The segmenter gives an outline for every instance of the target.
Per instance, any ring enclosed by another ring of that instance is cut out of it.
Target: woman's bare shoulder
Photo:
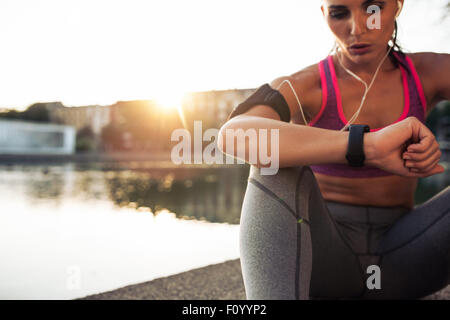
[[[288,76],[282,76],[277,78],[270,83],[271,87],[278,90],[280,86],[285,80],[289,80],[292,84],[294,86],[299,88],[308,89],[315,86],[315,85],[320,84],[320,75],[318,67],[318,63],[306,67]]]
[[[413,53],[408,53],[407,56],[410,57],[422,82],[427,99],[429,108],[428,113],[429,113],[436,103],[445,98],[441,96],[443,91],[449,87],[449,83],[447,75],[450,70],[450,54],[445,53],[427,52],[417,52]]]
[[[434,74],[439,70],[442,69],[442,66],[447,64],[450,59],[450,54],[445,53],[427,52],[416,52],[414,53],[407,53],[406,55],[411,58],[418,73],[426,76]]]
[[[270,84],[271,88],[278,90],[283,95],[291,110],[291,115],[295,116],[300,112],[298,101],[299,99],[306,117],[311,119],[315,112],[316,106],[320,105],[321,95],[321,83],[320,74],[318,66],[318,63],[308,66],[288,76],[279,77],[273,80]],[[289,82],[293,87],[289,86]],[[296,92],[294,93],[292,89]]]

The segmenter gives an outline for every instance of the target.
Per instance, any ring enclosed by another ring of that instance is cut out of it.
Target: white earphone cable
[[[389,48],[386,54],[378,66],[369,86],[368,86],[366,82],[343,65],[339,57],[339,51],[338,53],[336,42],[335,45],[328,55],[330,55],[336,48],[336,55],[340,65],[342,66],[344,70],[359,81],[363,83],[365,87],[365,91],[362,98],[361,103],[358,109],[348,122],[340,131],[344,131],[355,121],[359,114],[366,99],[367,95],[373,84],[383,63],[388,56],[393,47],[389,45]],[[277,90],[286,82],[288,83],[291,89],[294,94],[299,106],[301,114],[303,118],[305,125],[308,125],[299,99],[291,83],[288,79],[284,79],[281,83],[276,89]],[[399,8],[396,14],[396,18],[398,17],[401,11],[402,7],[402,3],[399,1],[397,1],[398,7]]]
[[[365,91],[359,108],[348,122],[340,131],[345,131],[348,126],[352,124],[359,114],[365,101],[367,95],[372,86],[381,67],[381,66],[387,57],[392,48],[391,46],[387,53],[384,57],[379,65],[369,86],[368,87],[367,83],[358,76],[348,69],[341,63],[338,53],[337,52],[337,57],[340,64],[348,73],[363,83],[365,87]],[[288,79],[284,79],[281,83],[276,89],[277,90],[286,82],[288,83],[298,103],[302,117],[306,126],[308,123],[306,120],[300,101],[291,83]]]
[[[305,123],[306,126],[308,124],[305,118],[302,108],[302,106],[298,97],[290,81],[286,79],[277,87],[277,91],[286,81],[288,83],[292,90],[297,100],[302,116]]]
[[[358,109],[348,122],[340,131],[344,131],[355,121],[359,114],[366,99],[367,95],[373,84],[383,63],[389,54],[392,48],[390,45],[389,49],[384,57],[379,64],[375,73],[369,86],[368,87],[367,83],[354,73],[343,65],[339,57],[339,53],[336,54],[338,60],[340,64],[344,69],[344,70],[355,78],[359,81],[363,83],[365,87],[365,91],[361,101],[361,103]]]

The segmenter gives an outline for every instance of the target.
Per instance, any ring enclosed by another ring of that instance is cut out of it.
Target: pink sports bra
[[[319,63],[319,68],[322,87],[322,103],[321,110],[312,121],[308,124],[309,126],[335,130],[341,130],[347,123],[343,111],[341,97],[332,57],[330,55]],[[412,61],[407,55],[401,52],[393,52],[399,63],[403,81],[403,89],[405,100],[404,110],[397,122],[411,116],[418,118],[424,124],[426,120],[426,100],[420,80]],[[377,177],[395,175],[378,168],[369,166],[360,167],[351,167],[345,164],[324,164],[320,165],[309,165],[314,172],[334,176],[359,178]],[[371,129],[371,132],[380,130],[381,128]]]

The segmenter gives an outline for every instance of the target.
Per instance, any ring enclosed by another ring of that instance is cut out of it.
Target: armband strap
[[[233,109],[227,120],[229,120],[234,117],[247,111],[252,107],[256,105],[265,105],[269,106],[275,110],[279,114],[281,121],[290,122],[290,110],[288,105],[282,94],[278,91],[272,88],[266,83],[258,88],[256,91],[243,102],[241,103]]]

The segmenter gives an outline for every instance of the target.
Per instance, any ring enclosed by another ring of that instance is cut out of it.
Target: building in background
[[[188,114],[188,118],[192,121],[197,120],[202,120],[206,122],[205,127],[214,128],[220,128],[226,121],[228,116],[235,106],[247,99],[256,89],[231,89],[229,90],[219,90],[189,93],[183,103],[182,110]]]
[[[237,89],[191,92],[185,95],[179,108],[167,108],[152,100],[142,100],[120,101],[108,106],[94,105],[75,107],[66,107],[60,102],[53,102],[35,103],[22,112],[4,109],[0,119],[10,119],[14,122],[21,121],[38,121],[42,123],[48,123],[70,125],[76,130],[76,151],[82,152],[87,151],[128,151],[151,152],[170,152],[175,143],[170,139],[174,130],[184,127],[193,133],[194,121],[202,121],[202,131],[212,128],[219,129],[226,121],[233,108],[247,99],[257,88],[249,89]],[[441,160],[449,165],[450,157],[450,101],[441,101],[427,119],[427,125],[434,133],[443,153]],[[204,141],[204,146],[208,145],[210,141]],[[4,128],[7,122],[3,122]]]
[[[226,121],[233,108],[243,101],[255,91],[255,89],[227,90],[195,92],[187,93],[177,108],[168,108],[158,105],[158,101],[148,100],[120,101],[110,106],[110,123],[104,127],[102,135],[104,149],[109,151],[118,150],[130,150],[148,152],[170,152],[173,146],[171,136],[175,129],[183,128],[193,131],[194,121],[202,121],[202,130],[213,128],[219,129]]]
[[[75,128],[67,125],[47,124],[36,123],[16,120],[0,120],[0,154],[12,154],[16,155],[25,154],[70,154],[74,153],[75,147]]]
[[[95,135],[100,135],[102,128],[109,124],[111,118],[109,106],[94,105],[75,107],[66,107],[60,103],[48,103],[46,104],[51,116],[52,122],[64,124],[73,126],[78,131],[89,126]]]

